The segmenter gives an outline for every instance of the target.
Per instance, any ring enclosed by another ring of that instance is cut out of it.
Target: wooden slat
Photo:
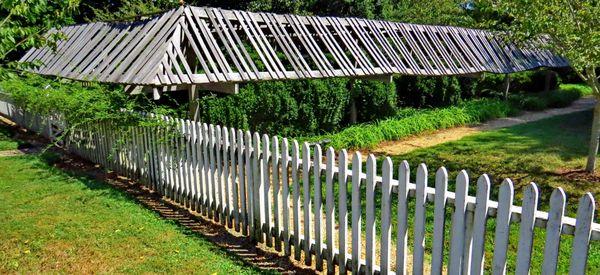
[[[434,214],[433,241],[431,267],[431,274],[441,274],[443,270],[443,255],[445,243],[445,229],[446,209],[447,195],[448,175],[447,171],[444,167],[440,167],[436,173],[435,180],[435,191]]]
[[[559,187],[552,192],[550,199],[550,209],[548,217],[548,223],[546,227],[546,241],[544,245],[544,255],[542,267],[542,274],[556,274],[559,252],[563,222],[563,218],[566,202],[566,196],[563,190]]]
[[[360,259],[362,255],[361,250],[362,246],[361,239],[361,228],[362,224],[361,209],[361,185],[362,163],[362,158],[360,152],[356,151],[353,156],[352,161],[352,207],[351,205],[352,213],[352,236],[352,275],[360,274],[361,263]]]
[[[531,257],[533,242],[535,214],[537,210],[538,198],[538,189],[535,183],[530,183],[525,189],[523,199],[523,205],[522,207],[523,211],[520,224],[519,239],[517,254],[517,259],[516,274],[528,274],[531,264]]]

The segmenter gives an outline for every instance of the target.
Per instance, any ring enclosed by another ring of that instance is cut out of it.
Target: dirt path
[[[458,127],[426,133],[396,141],[387,141],[380,144],[370,152],[379,155],[397,155],[407,153],[417,149],[434,146],[446,142],[458,140],[462,138],[479,132],[503,128],[539,120],[559,115],[572,113],[593,108],[595,104],[595,99],[588,97],[575,100],[570,106],[562,108],[555,108],[534,112],[526,111],[515,117],[510,117],[492,120],[482,124],[470,126]]]

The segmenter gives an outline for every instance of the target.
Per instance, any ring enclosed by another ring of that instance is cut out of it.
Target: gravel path
[[[406,138],[398,141],[386,141],[377,146],[369,152],[380,155],[397,155],[407,153],[417,149],[434,146],[446,142],[458,140],[464,137],[483,131],[493,130],[530,122],[539,120],[559,115],[562,115],[592,109],[596,102],[594,98],[586,97],[574,101],[570,106],[562,108],[554,108],[536,112],[528,111],[522,112],[519,116],[496,119],[477,125],[451,128],[423,134]]]

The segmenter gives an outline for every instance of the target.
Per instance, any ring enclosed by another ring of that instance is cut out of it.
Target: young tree
[[[599,80],[600,56],[600,1],[596,0],[490,0],[483,0],[481,4],[485,6],[491,3],[493,8],[500,13],[506,14],[512,19],[507,28],[510,32],[510,38],[520,42],[535,41],[541,38],[546,41],[542,46],[561,56],[567,58],[574,71],[592,88],[593,94],[599,103],[600,99],[600,84]],[[592,125],[586,171],[593,173],[595,169],[600,139],[600,104],[596,103]]]

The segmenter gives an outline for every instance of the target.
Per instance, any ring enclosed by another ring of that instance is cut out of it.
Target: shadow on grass
[[[175,225],[182,234],[194,239],[209,241],[217,245],[209,249],[222,252],[237,261],[248,266],[258,272],[270,274],[289,273],[314,274],[314,270],[309,267],[300,267],[289,258],[273,250],[263,247],[259,247],[249,238],[227,230],[221,225],[208,220],[196,213],[188,210],[173,202],[166,200],[161,196],[138,183],[119,176],[115,173],[105,172],[102,168],[74,155],[65,152],[58,148],[51,148],[39,154],[22,157],[42,160],[32,162],[32,167],[45,170],[52,169],[57,169],[84,184],[87,189],[96,191],[98,195],[108,197],[119,200],[134,201],[151,210]],[[5,124],[0,124],[0,130],[12,134],[14,129],[10,129]]]

